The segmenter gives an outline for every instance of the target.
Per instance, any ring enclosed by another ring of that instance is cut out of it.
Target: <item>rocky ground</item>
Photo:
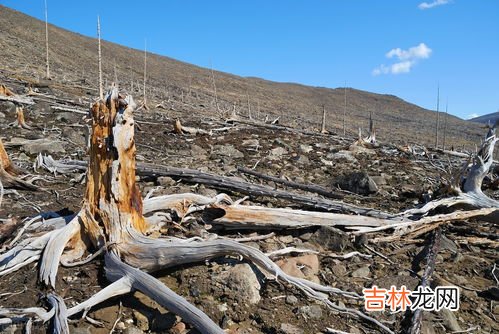
[[[223,121],[208,113],[196,114],[186,110],[157,109],[137,111],[137,160],[164,165],[191,168],[269,185],[278,188],[282,186],[238,173],[237,166],[252,168],[262,173],[308,184],[316,184],[342,193],[345,202],[395,213],[418,206],[439,194],[442,174],[437,165],[460,167],[461,160],[432,152],[432,164],[427,157],[405,153],[392,144],[384,143],[375,148],[351,146],[355,139],[294,133],[242,124],[223,132],[197,135],[178,135],[173,132],[173,121],[179,117],[184,125],[209,130],[224,127]],[[377,328],[352,316],[331,311],[324,306],[309,300],[298,291],[266,277],[252,265],[233,258],[220,258],[202,263],[179,267],[155,274],[161,281],[204,311],[230,333],[323,333],[327,327],[351,333],[378,333]],[[361,293],[362,289],[373,285],[388,288],[392,285],[415,289],[426,264],[417,260],[427,243],[426,235],[416,240],[403,239],[388,243],[370,243],[365,248],[366,240],[354,240],[341,230],[324,228],[278,231],[263,240],[249,242],[264,253],[291,246],[319,252],[280,257],[275,260],[288,273],[345,290]],[[36,192],[16,191],[7,193],[0,208],[0,218],[22,219],[47,211],[77,212],[84,194],[84,178],[81,174],[53,175],[44,170],[32,170],[38,153],[49,154],[58,159],[85,159],[85,116],[79,113],[58,111],[51,107],[53,100],[39,101],[26,109],[26,118],[33,131],[8,126],[15,118],[14,105],[8,101],[0,103],[0,133],[11,159],[27,173],[41,178],[34,182],[44,189]],[[471,220],[464,223],[444,225],[441,249],[438,254],[432,285],[454,285],[460,288],[461,304],[458,312],[424,312],[423,333],[446,333],[467,330],[476,333],[499,333],[498,270],[493,271],[498,262],[497,225],[477,220]],[[108,302],[89,312],[88,319],[73,319],[70,325],[73,333],[109,333],[112,327],[115,333],[195,333],[180,319],[138,292]],[[69,307],[86,299],[107,284],[100,259],[80,267],[59,269],[58,291]],[[0,307],[26,307],[43,304],[35,265],[31,265],[0,279]],[[167,177],[141,179],[139,184],[144,195],[154,188],[156,194],[192,192],[212,196],[218,191],[199,184],[188,184]],[[83,91],[51,85],[37,89],[40,93],[88,105],[88,99]],[[402,332],[411,314],[385,312],[371,314],[397,332]],[[244,203],[273,207],[300,207],[275,198],[248,198]],[[165,233],[182,236],[205,224],[199,218],[180,226],[171,226]],[[226,237],[257,236],[255,231],[229,231],[214,225],[204,227]],[[20,82],[3,76],[2,80],[18,94],[27,88]],[[357,251],[370,256],[339,259],[332,255]],[[363,302],[338,299],[334,302],[363,310]],[[22,325],[2,328],[5,333],[21,333]],[[49,325],[35,324],[32,333],[44,333]],[[487,194],[499,199],[499,191],[490,183]],[[471,239],[480,232],[487,233],[489,238]],[[242,198],[241,194],[229,194],[235,199]],[[259,236],[272,231],[259,231]],[[1,242],[10,236],[0,236]]]

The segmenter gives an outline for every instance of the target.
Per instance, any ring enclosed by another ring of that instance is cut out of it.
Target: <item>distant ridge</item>
[[[495,124],[498,120],[499,122],[499,110],[498,112],[492,113],[485,115],[473,118],[468,121],[487,124],[488,123]]]

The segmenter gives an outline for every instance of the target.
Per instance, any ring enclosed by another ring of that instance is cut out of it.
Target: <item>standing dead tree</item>
[[[438,149],[439,139],[439,123],[440,119],[439,104],[439,85],[437,88],[437,105],[436,116],[436,120],[435,139],[435,149]]]
[[[369,120],[369,125],[368,136],[363,138],[362,134],[362,130],[359,126],[359,131],[358,140],[354,144],[359,145],[366,146],[364,145],[373,146],[377,145],[376,139],[376,135],[373,118],[372,115],[372,111],[370,111]]]
[[[147,70],[147,41],[145,41],[144,50],[144,68],[143,87],[143,108],[146,110],[148,110],[146,95],[146,88]]]
[[[324,286],[286,274],[267,256],[257,249],[228,239],[207,240],[191,239],[180,239],[172,237],[155,239],[147,236],[147,232],[155,228],[158,223],[157,216],[145,216],[161,210],[176,209],[180,215],[192,212],[190,208],[227,203],[231,199],[222,194],[203,202],[199,196],[190,196],[190,200],[184,197],[172,200],[167,196],[160,196],[143,202],[136,181],[136,176],[133,110],[135,105],[131,96],[118,92],[116,87],[107,94],[105,100],[96,101],[91,110],[92,130],[85,196],[81,211],[62,227],[37,236],[28,237],[0,256],[0,277],[35,261],[40,260],[39,278],[41,283],[54,290],[59,263],[66,265],[74,264],[87,250],[95,254],[104,253],[106,276],[112,283],[89,299],[69,309],[64,305],[64,301],[54,293],[48,296],[54,306],[48,311],[41,308],[13,309],[0,309],[3,323],[15,321],[27,321],[33,318],[43,321],[54,319],[57,334],[68,332],[67,317],[86,312],[92,307],[112,297],[138,290],[179,316],[203,333],[225,333],[207,315],[168,288],[149,273],[170,267],[230,255],[240,256],[255,264],[263,271],[299,289],[308,297],[322,302],[330,308],[370,321],[390,334],[390,329],[378,321],[355,309],[350,309],[331,302],[329,294],[359,300],[358,294]],[[92,257],[80,263],[91,261]]]
[[[347,100],[347,91],[346,82],[345,80],[344,95],[344,103],[343,120],[343,136],[346,136],[346,118]]]
[[[23,129],[32,130],[33,128],[27,124],[26,123],[24,113],[24,109],[21,107],[16,107],[16,120],[13,122],[9,124],[9,126],[22,128]]]
[[[46,57],[46,78],[49,79],[50,79],[50,75],[49,56],[49,50],[48,31],[48,18],[47,1],[45,0],[44,5],[45,3],[45,37]]]
[[[321,133],[325,134],[328,133],[326,129],[326,114],[325,105],[322,105],[322,116],[321,129]]]
[[[210,70],[212,82],[213,88],[214,98],[215,108],[217,113],[220,113],[217,90],[215,78],[212,64],[210,63]]]
[[[98,69],[99,93],[99,98],[102,99],[103,97],[103,88],[102,71],[102,67],[101,46],[101,35],[100,22],[100,18],[98,15],[97,20],[97,25],[98,45]]]
[[[36,190],[39,188],[33,184],[16,177],[20,174],[18,170],[14,165],[9,158],[7,153],[4,147],[2,140],[0,138],[0,181],[2,184],[2,194],[3,192],[3,188],[12,188],[28,190]]]

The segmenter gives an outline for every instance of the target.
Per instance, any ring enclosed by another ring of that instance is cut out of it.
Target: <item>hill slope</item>
[[[490,122],[492,124],[499,121],[499,112],[494,112],[496,113],[492,113],[485,115],[481,116],[471,119],[470,120],[470,121],[475,122],[482,123],[486,124]]]
[[[245,78],[221,72],[215,72],[202,68],[159,55],[148,54],[148,101],[157,103],[165,101],[175,104],[175,109],[181,111],[213,114],[215,109],[213,79],[216,85],[219,109],[228,112],[234,108],[240,115],[248,115],[248,103],[254,117],[279,116],[282,123],[311,129],[318,128],[321,117],[321,106],[325,105],[328,112],[328,128],[334,132],[341,132],[344,107],[344,88],[330,89],[286,83],[278,83],[256,78]],[[356,135],[358,127],[366,128],[369,111],[373,111],[379,139],[387,141],[414,142],[433,145],[436,119],[435,112],[427,110],[393,96],[376,94],[349,88],[347,92],[347,132]],[[45,28],[43,22],[0,5],[0,20],[2,44],[0,55],[4,68],[34,79],[43,78],[45,62],[44,34]],[[51,70],[54,82],[76,82],[91,87],[97,87],[97,40],[50,25],[49,29]],[[143,52],[105,41],[102,46],[104,79],[109,83],[118,77],[121,85],[138,96],[142,96]],[[447,143],[456,147],[471,146],[480,140],[483,130],[474,124],[449,115],[447,127]]]

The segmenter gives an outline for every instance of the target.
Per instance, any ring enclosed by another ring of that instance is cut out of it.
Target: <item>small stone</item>
[[[333,265],[331,268],[332,273],[337,277],[341,277],[346,275],[347,271],[345,266],[344,265],[340,263],[340,264]]]
[[[257,139],[246,139],[245,141],[244,139],[241,145],[245,147],[250,147],[255,148],[259,146],[260,146],[259,140]]]
[[[308,318],[313,319],[320,319],[322,316],[322,309],[319,305],[315,304],[313,305],[309,305],[303,306],[298,309],[298,312]]]
[[[351,273],[351,276],[357,278],[368,278],[368,277],[370,274],[370,270],[368,266],[364,266],[356,270]]]
[[[338,229],[331,227],[326,226],[322,226],[320,229],[313,233],[310,242],[314,243],[322,247],[323,249],[337,252],[341,252],[346,248],[351,246],[350,238],[346,233]]]
[[[288,295],[285,300],[286,303],[292,305],[296,304],[298,302],[298,298],[292,295]]]
[[[304,330],[298,327],[287,323],[283,323],[280,327],[280,333],[285,334],[303,334],[304,332]]]
[[[305,241],[309,241],[311,238],[313,234],[311,232],[307,232],[307,233],[302,234],[298,237],[302,240]]]
[[[135,323],[140,330],[145,331],[149,330],[149,322],[148,318],[141,313],[137,311],[133,310],[133,315],[135,319]]]
[[[123,332],[123,334],[144,334],[144,331],[143,331],[138,328],[134,326],[133,326],[126,328]]]
[[[199,297],[200,293],[199,289],[196,287],[191,287],[189,290],[191,296],[194,297]]]
[[[236,264],[228,270],[221,273],[214,280],[226,285],[232,292],[233,290],[235,300],[241,303],[257,304],[261,300],[260,292],[261,286],[259,281],[250,265],[246,263],[241,264]]]
[[[318,258],[316,254],[308,254],[297,257],[289,258],[277,261],[276,263],[284,272],[288,274],[296,277],[308,279],[314,282],[319,283],[317,275],[319,271],[319,262]]]
[[[186,327],[185,323],[182,322],[178,322],[176,325],[171,328],[171,332],[176,334],[180,334],[185,332],[186,328]]]
[[[332,187],[338,187],[342,189],[362,195],[367,195],[372,194],[378,192],[378,187],[372,178],[365,172],[361,171],[362,172],[354,172],[336,177],[332,183]]]
[[[299,146],[299,148],[302,153],[308,153],[312,151],[313,150],[312,146],[308,145],[302,144]]]
[[[235,159],[244,158],[244,154],[238,150],[233,146],[233,145],[230,144],[226,145],[218,145],[214,146],[213,154],[218,157],[220,156],[224,157],[235,158]]]
[[[288,152],[285,148],[281,147],[277,147],[269,151],[269,159],[274,160],[279,158],[286,154],[288,154]]]
[[[306,165],[307,165],[311,162],[310,161],[308,157],[304,155],[300,155],[296,161],[297,164]]]
[[[289,235],[286,235],[284,236],[277,237],[279,238],[277,239],[283,243],[288,244],[293,242],[293,237]]]
[[[5,118],[5,114],[1,112],[0,113],[0,118]]]
[[[165,187],[174,186],[176,183],[176,181],[170,177],[162,176],[157,178],[157,183],[162,186],[167,186]]]

